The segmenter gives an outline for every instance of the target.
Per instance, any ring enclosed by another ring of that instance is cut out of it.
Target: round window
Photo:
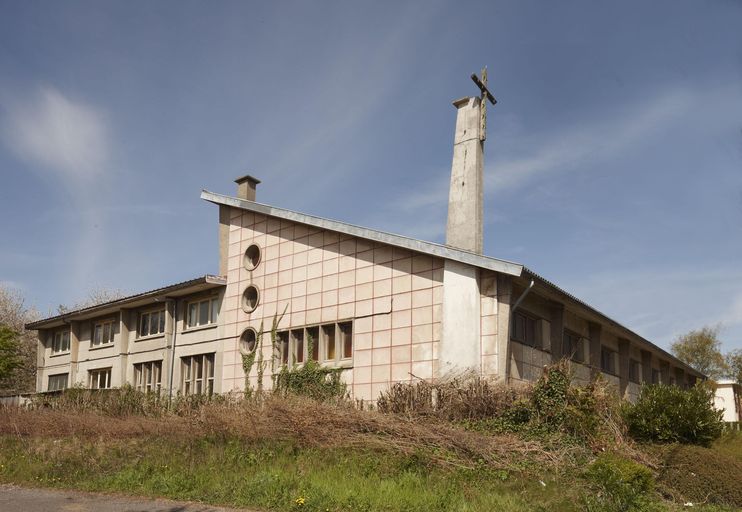
[[[251,244],[246,250],[243,259],[243,264],[246,270],[251,271],[255,269],[258,265],[260,263],[261,253],[259,246],[255,244]]]
[[[257,335],[256,331],[252,328],[247,328],[242,332],[240,339],[240,351],[246,354],[252,353],[255,349],[257,344]]]
[[[259,292],[257,287],[253,285],[249,285],[245,290],[242,295],[242,307],[245,312],[249,313],[253,311],[257,308],[259,301]]]

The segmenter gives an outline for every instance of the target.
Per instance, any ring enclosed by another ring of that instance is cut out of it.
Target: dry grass
[[[470,467],[483,463],[494,468],[507,468],[526,459],[536,464],[558,468],[572,449],[546,450],[539,442],[521,439],[514,435],[488,435],[464,430],[434,419],[423,422],[375,411],[362,411],[350,406],[327,405],[303,398],[270,396],[261,401],[227,401],[215,404],[204,404],[186,415],[165,414],[158,418],[135,416],[112,417],[98,413],[42,409],[31,410],[10,408],[0,413],[0,434],[20,437],[125,439],[145,436],[190,439],[202,437],[233,437],[252,442],[269,441],[287,442],[308,447],[351,447],[409,455],[424,450],[427,459],[439,464]]]

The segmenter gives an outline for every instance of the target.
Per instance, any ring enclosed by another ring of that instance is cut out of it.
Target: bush
[[[345,400],[348,396],[347,385],[342,382],[340,374],[342,370],[334,368],[327,368],[312,359],[302,365],[293,367],[285,366],[274,376],[274,392],[282,396],[289,394],[304,396],[320,401],[334,401]]]
[[[635,404],[625,404],[624,409],[624,417],[631,436],[640,441],[650,442],[696,444],[709,447],[710,443],[720,437],[723,428],[722,413],[713,407],[713,390],[704,384],[700,384],[690,389],[683,389],[676,386],[658,385],[644,385]]]
[[[702,503],[713,503],[719,505],[725,505],[737,508],[742,508],[742,462],[734,457],[715,449],[711,449],[695,446],[676,445],[671,447],[666,447],[662,456],[663,466],[658,479],[658,484],[673,495],[685,502]]]
[[[650,470],[642,465],[627,459],[611,454],[601,454],[589,468],[585,475],[596,491],[588,500],[587,509],[593,511],[620,512],[643,511],[654,509],[653,502],[654,479]]]

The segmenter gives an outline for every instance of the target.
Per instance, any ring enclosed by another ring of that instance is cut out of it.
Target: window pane
[[[304,334],[302,329],[291,331],[292,338],[294,359],[298,363],[304,363]]]
[[[101,344],[102,340],[102,331],[101,327],[103,327],[99,324],[95,325],[93,335],[93,345],[97,345]]]
[[[352,323],[344,323],[339,325],[341,336],[341,340],[343,353],[342,356],[344,358],[352,358]]]
[[[159,330],[156,332],[162,333],[166,332],[165,331],[165,320],[166,316],[165,315],[165,311],[160,311],[159,314]]]
[[[140,336],[145,336],[149,335],[149,314],[145,314],[147,313],[141,315],[140,320]]]
[[[200,379],[203,377],[202,368],[202,361],[201,357],[195,357],[193,363],[193,375],[194,379]]]
[[[108,343],[110,342],[112,337],[111,334],[111,329],[112,325],[109,323],[107,323],[103,325],[103,333],[102,342],[104,343]]]
[[[196,303],[191,303],[190,305],[189,303],[188,318],[188,327],[192,327],[196,325],[197,317],[197,310],[198,304]]]
[[[211,307],[211,311],[210,322],[214,323],[217,322],[218,318],[219,306],[219,300],[217,299],[212,299],[210,302]]]
[[[335,344],[335,325],[330,325],[328,326],[322,326],[322,330],[324,339],[325,351],[325,360],[334,360],[336,355]]]
[[[319,337],[319,327],[306,328],[307,338],[307,342],[311,347],[311,359],[315,361],[319,361],[319,346],[320,342]]]
[[[288,364],[289,348],[289,333],[285,331],[277,333],[278,341],[277,339],[277,344],[279,352],[279,358],[282,364]]]
[[[209,323],[208,314],[209,316],[209,301],[204,301],[199,303],[199,325],[205,325]]]
[[[214,375],[214,361],[215,355],[211,354],[206,356],[206,357],[208,364],[208,369],[207,376],[213,379]]]

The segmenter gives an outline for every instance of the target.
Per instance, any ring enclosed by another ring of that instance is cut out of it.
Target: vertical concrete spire
[[[457,109],[457,115],[451,176],[446,235],[446,244],[461,249],[481,254],[483,250],[483,143],[482,100],[477,97],[457,99],[453,104]]]

